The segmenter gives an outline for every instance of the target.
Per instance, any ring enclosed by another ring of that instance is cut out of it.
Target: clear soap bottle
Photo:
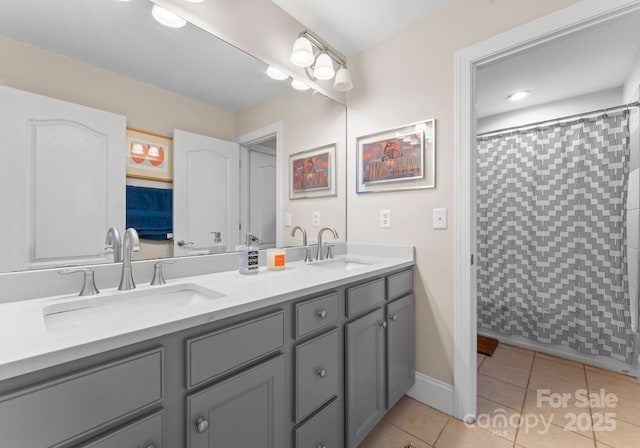
[[[209,251],[210,254],[216,254],[225,253],[226,251],[226,245],[222,244],[221,236],[221,232],[210,232],[213,234],[214,238],[214,242]]]
[[[251,274],[258,274],[259,262],[258,258],[259,254],[259,248],[258,244],[260,239],[248,232],[246,235],[245,245],[239,247],[239,251],[240,259],[239,272],[246,275]]]

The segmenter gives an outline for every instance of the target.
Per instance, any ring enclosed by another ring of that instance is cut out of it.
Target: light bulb
[[[158,6],[159,5],[154,5],[152,9],[152,15],[156,21],[165,26],[172,28],[180,28],[185,26],[187,22],[173,13],[165,9]]]
[[[326,80],[334,78],[335,72],[333,66],[333,62],[331,58],[327,53],[323,52],[317,57],[313,73],[314,77],[320,80]]]
[[[305,83],[296,79],[293,79],[291,83],[291,85],[294,89],[302,91],[305,91],[309,89],[310,87]]]
[[[293,48],[290,59],[293,64],[300,67],[308,67],[313,63],[314,59],[313,51],[311,43],[307,38],[303,37],[299,37],[295,42]]]
[[[507,98],[511,101],[516,101],[521,100],[529,96],[531,92],[527,91],[520,91],[515,93],[514,93]]]

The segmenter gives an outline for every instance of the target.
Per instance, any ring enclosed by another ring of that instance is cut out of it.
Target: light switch
[[[320,225],[320,212],[313,212],[312,215],[312,226],[315,227],[319,227]]]
[[[433,210],[433,229],[447,229],[447,212],[446,208],[438,208]]]
[[[288,212],[284,215],[285,226],[289,228],[292,224],[292,214]]]
[[[391,226],[391,210],[387,209],[383,210],[380,210],[380,227],[383,228],[390,228]]]

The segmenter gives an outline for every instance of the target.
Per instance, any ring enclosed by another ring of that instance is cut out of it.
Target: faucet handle
[[[81,272],[84,274],[84,278],[82,287],[79,296],[90,296],[99,294],[99,291],[95,283],[95,271],[91,269],[66,269],[58,272],[60,273],[58,274],[65,275]]]
[[[163,265],[168,264],[175,264],[175,259],[170,261],[161,261],[154,264],[154,273],[153,278],[150,284],[153,285],[163,285],[167,283],[164,277],[163,270]]]
[[[329,259],[333,259],[334,257],[333,252],[332,254],[332,250],[334,246],[335,245],[327,245],[327,251],[326,258]]]

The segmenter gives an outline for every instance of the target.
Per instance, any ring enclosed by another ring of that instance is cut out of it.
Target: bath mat
[[[497,347],[500,342],[496,339],[490,338],[482,336],[477,336],[477,352],[488,356],[492,356]]]

